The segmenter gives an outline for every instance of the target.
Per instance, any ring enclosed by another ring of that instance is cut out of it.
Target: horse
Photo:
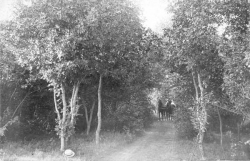
[[[163,104],[161,100],[159,100],[158,103],[158,111],[159,121],[164,120],[165,117],[166,119],[166,109],[164,105],[163,107]]]
[[[173,101],[169,100],[166,105],[166,119],[168,120],[172,120],[172,119],[173,115],[172,117],[174,111],[175,103],[174,105]]]

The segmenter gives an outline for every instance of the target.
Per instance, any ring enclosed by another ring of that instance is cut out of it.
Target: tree
[[[40,78],[45,80],[53,87],[54,95],[54,101],[58,124],[57,128],[61,141],[61,150],[64,150],[64,145],[65,141],[74,131],[75,118],[78,110],[78,92],[81,84],[87,77],[92,76],[99,77],[98,94],[98,125],[96,133],[96,143],[99,144],[99,136],[101,128],[102,83],[104,78],[110,76],[114,78],[123,78],[124,75],[129,75],[126,80],[134,80],[134,74],[138,74],[141,69],[145,70],[140,74],[146,77],[150,71],[145,68],[151,67],[147,63],[144,50],[145,46],[141,43],[144,41],[144,28],[142,27],[137,9],[131,2],[124,0],[114,1],[116,0],[89,1],[33,1],[31,7],[20,5],[20,10],[10,29],[9,36],[9,43],[13,52],[18,59],[18,63],[30,70],[31,79],[35,79]],[[149,83],[151,80],[145,83]]]
[[[212,90],[215,83],[211,83],[215,77],[214,70],[218,73],[223,73],[218,69],[222,64],[222,62],[218,55],[217,44],[218,46],[218,36],[216,33],[216,24],[220,23],[217,16],[217,6],[215,1],[199,1],[194,0],[190,1],[179,1],[175,3],[173,11],[174,14],[173,19],[173,25],[172,29],[166,29],[165,32],[167,42],[168,50],[166,53],[167,60],[167,64],[173,72],[179,73],[186,82],[182,85],[188,85],[184,89],[192,94],[193,98],[190,98],[191,103],[192,119],[193,124],[198,133],[197,139],[202,159],[204,159],[203,140],[207,122],[207,105],[210,99]],[[221,84],[217,84],[218,87]]]
[[[131,2],[124,0],[114,1],[116,0],[104,0],[94,3],[90,10],[93,16],[92,22],[88,32],[88,41],[83,40],[81,44],[83,44],[82,48],[85,49],[90,57],[88,59],[91,63],[88,64],[88,68],[99,77],[98,94],[98,110],[97,114],[98,118],[98,124],[96,132],[96,144],[99,144],[99,137],[101,129],[101,121],[102,119],[101,114],[102,96],[101,98],[103,78],[110,76],[116,78],[120,78],[127,75],[134,74],[137,67],[140,67],[143,62],[140,62],[144,55],[141,48],[140,49],[140,44],[143,38],[144,30],[141,24],[138,12],[135,6]]]
[[[223,23],[227,25],[224,33],[221,38],[220,51],[220,55],[225,63],[224,67],[223,84],[223,89],[227,96],[228,101],[231,105],[224,108],[225,109],[242,116],[241,121],[237,124],[238,138],[240,141],[240,131],[245,121],[245,123],[249,122],[249,100],[249,50],[250,52],[249,43],[250,39],[249,34],[249,26],[250,14],[249,10],[250,6],[249,2],[244,0],[239,1],[226,1],[222,3],[220,10],[220,16],[224,18]]]
[[[4,136],[6,131],[7,127],[14,123],[18,120],[17,113],[17,112],[22,105],[25,99],[26,99],[26,95],[21,101],[19,100],[15,100],[16,97],[19,97],[18,94],[23,92],[21,88],[17,87],[23,83],[22,81],[25,76],[23,73],[24,69],[19,66],[16,62],[16,60],[14,54],[8,49],[8,45],[6,42],[5,36],[6,33],[4,32],[8,23],[6,22],[0,24],[0,31],[1,29],[0,36],[1,40],[0,41],[0,137]]]
[[[85,81],[85,85],[83,85],[82,90],[80,92],[81,99],[80,101],[84,109],[85,117],[87,126],[86,133],[88,136],[90,131],[93,116],[94,112],[94,108],[96,107],[97,98],[96,97],[96,92],[97,90],[95,77],[91,77],[90,76],[89,81]]]
[[[232,104],[232,106],[228,109],[249,118],[249,110],[248,108],[249,102],[249,50],[250,52],[249,43],[250,39],[249,34],[249,10],[250,4],[246,1],[242,0],[240,1],[231,1],[225,2],[221,10],[221,14],[224,18],[224,21],[227,25],[226,29],[223,35],[220,47],[220,55],[225,63],[224,70],[225,68],[224,75],[224,81],[223,86]]]
[[[75,46],[79,40],[84,38],[86,23],[90,21],[86,18],[90,4],[86,2],[72,1],[33,1],[32,6],[19,5],[20,9],[16,18],[9,27],[9,42],[12,51],[18,59],[18,63],[29,70],[31,79],[44,79],[53,87],[55,108],[57,115],[57,128],[56,128],[61,139],[61,150],[64,150],[65,146],[65,141],[73,134],[74,130],[75,118],[77,114],[79,105],[77,105],[78,93],[81,81],[89,73],[86,67],[86,60],[80,55],[81,50]]]

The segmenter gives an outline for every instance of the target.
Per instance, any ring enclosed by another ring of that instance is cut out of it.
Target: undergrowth
[[[200,153],[199,149],[197,146],[197,144],[190,140],[179,140],[177,145],[175,145],[176,147],[176,152],[180,158],[182,158],[186,161],[199,161],[201,156]],[[207,160],[231,160],[230,152],[228,148],[226,148],[226,145],[223,149],[219,144],[215,143],[205,143],[204,145],[205,155]]]
[[[72,149],[75,153],[75,157],[71,158],[65,158],[60,151],[60,140],[57,138],[51,138],[40,140],[35,140],[19,142],[11,142],[0,144],[0,161],[65,161],[94,161],[98,160],[107,154],[120,148],[134,141],[137,137],[133,135],[109,131],[103,131],[101,135],[101,141],[100,145],[95,145],[95,136],[93,132],[89,136],[83,135],[76,135],[72,140],[68,148]],[[200,154],[197,146],[193,140],[177,139],[175,147],[176,153],[179,157],[187,161],[193,161],[200,160]],[[237,158],[232,157],[232,149],[229,144],[225,144],[222,148],[218,143],[214,142],[215,143],[204,143],[204,148],[207,160],[233,160]],[[243,156],[241,159],[245,159]]]
[[[72,149],[75,153],[75,157],[71,158],[65,158],[60,150],[60,140],[57,138],[53,138],[41,140],[40,141],[36,140],[32,140],[28,142],[27,141],[23,142],[10,142],[1,144],[0,148],[0,161],[40,161],[60,161],[64,160],[71,161],[93,161],[107,151],[114,149],[118,146],[121,146],[130,143],[136,136],[131,136],[126,134],[114,132],[110,132],[106,131],[101,134],[101,141],[100,145],[95,145],[95,137],[94,132],[88,136],[80,135],[74,137],[71,142],[68,148]]]

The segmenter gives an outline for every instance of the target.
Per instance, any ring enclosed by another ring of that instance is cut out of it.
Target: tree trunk
[[[98,90],[98,113],[97,111],[98,124],[96,132],[96,143],[98,146],[100,142],[100,138],[101,124],[102,120],[101,119],[101,113],[102,105],[101,107],[102,103],[101,93],[102,91],[102,76],[103,78],[102,73],[100,76]]]
[[[3,95],[2,89],[3,91],[2,83],[2,79],[3,75],[1,70],[0,72],[0,127],[4,126],[3,125],[2,122],[3,122],[2,118],[3,120],[3,112],[2,97],[2,93]]]
[[[204,102],[204,89],[202,83],[201,78],[199,73],[197,73],[199,89],[200,89],[200,95],[199,102],[201,110],[201,114],[200,116],[202,117],[200,123],[200,132],[199,145],[200,147],[202,160],[205,160],[205,154],[203,146],[203,142],[204,138],[205,128],[207,121],[207,115],[206,106]]]
[[[55,110],[56,112],[58,121],[60,122],[61,120],[60,112],[59,111],[57,101],[57,96],[56,95],[57,93],[55,85],[54,86],[53,92],[55,93],[53,93],[54,99]],[[61,126],[59,123],[59,128]]]
[[[63,151],[64,151],[65,147],[65,139],[66,135],[65,137],[66,129],[66,125],[67,109],[66,96],[65,92],[65,88],[63,84],[61,85],[62,97],[63,107],[61,125],[61,132],[60,136],[61,142],[61,146],[60,150]]]
[[[78,82],[74,83],[71,97],[69,106],[70,108],[70,114],[68,110],[66,113],[68,112],[68,114],[66,114],[65,134],[66,135],[65,139],[66,143],[65,141],[65,146],[71,145],[70,144],[73,136],[75,125],[75,117],[77,116],[78,110],[77,99],[79,89],[80,85],[80,84],[79,80]]]
[[[192,72],[192,76],[195,90],[195,92],[196,98],[195,96],[196,100],[196,102],[199,98],[198,92],[198,88],[195,78],[195,74],[193,70]]]
[[[204,131],[199,131],[198,144],[199,149],[201,153],[201,160],[205,160],[205,155],[203,145],[204,135]]]
[[[77,98],[80,85],[80,82],[78,82],[74,84],[72,94],[70,106],[71,108],[71,123],[72,127],[74,127],[75,117],[78,112],[77,103]]]
[[[61,93],[60,91],[61,97],[60,95],[62,102],[62,109],[58,106],[60,106],[57,102],[57,88],[55,84],[54,87],[54,101],[55,109],[57,116],[59,126],[60,134],[61,147],[60,148],[61,151],[64,151],[67,146],[67,142],[69,141],[70,137],[67,132],[69,130],[73,130],[68,128],[74,128],[75,118],[76,115],[78,111],[77,100],[78,91],[79,91],[80,82],[76,82],[73,87],[72,94],[70,102],[70,114],[69,112],[66,96],[65,85],[63,84],[61,84],[61,89],[60,87]]]
[[[220,127],[220,144],[222,147],[223,143],[223,135],[222,122],[221,116],[219,110],[218,106],[217,108],[217,111],[219,119]]]
[[[203,146],[203,142],[204,138],[205,128],[207,121],[207,117],[206,106],[204,102],[204,87],[203,89],[201,78],[199,73],[196,74],[194,70],[192,70],[192,76],[195,90],[196,112],[196,116],[195,116],[199,124],[199,126],[195,128],[198,128],[198,135],[197,140],[198,138],[198,146],[201,153],[201,159],[204,160],[205,160],[205,154]],[[198,81],[196,81],[196,75]]]
[[[237,127],[238,141],[242,140],[241,139],[241,122],[239,123],[237,123]]]
[[[3,111],[2,108],[3,108],[2,105],[2,88],[1,75],[0,76],[0,127],[2,127],[2,116],[3,118],[2,111]]]
[[[93,111],[95,106],[95,102],[93,99],[93,103],[91,108],[89,116],[88,113],[87,106],[85,105],[84,104],[85,114],[87,126],[86,134],[89,135],[91,124],[93,115]]]
[[[59,108],[57,101],[57,92],[56,85],[54,85],[53,94],[54,100],[55,110],[56,112],[59,125],[58,125],[61,130],[60,135],[61,146],[60,149],[62,151],[64,151],[65,143],[64,133],[63,131],[64,127],[63,129],[62,119],[58,108]]]
[[[201,78],[199,73],[197,73],[198,81],[198,83],[200,91],[200,99],[201,103],[203,103],[204,97],[204,89],[202,85]]]

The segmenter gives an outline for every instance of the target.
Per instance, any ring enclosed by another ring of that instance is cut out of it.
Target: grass
[[[206,143],[204,147],[205,153],[206,154],[206,158],[210,160],[231,160],[230,145],[224,145],[223,148],[217,143]]]
[[[0,161],[67,161],[94,161],[101,157],[114,151],[132,142],[137,137],[133,136],[115,132],[106,131],[101,133],[101,142],[98,147],[95,143],[95,137],[94,132],[88,136],[84,135],[78,135],[73,139],[69,148],[75,152],[75,157],[67,159],[62,154],[59,149],[60,147],[60,142],[59,138],[54,138],[39,140],[33,140],[29,142],[10,142],[0,145]],[[230,144],[226,144],[222,147],[218,143],[214,142],[215,143],[204,143],[204,147],[206,158],[209,160],[233,160],[232,153],[230,148]],[[180,138],[175,146],[176,153],[182,158],[186,158],[186,161],[195,161],[200,159],[200,154],[198,148],[194,142],[190,140],[181,140]],[[247,159],[243,157],[242,159]]]
[[[178,140],[178,144],[174,146],[176,146],[176,152],[180,158],[185,158],[186,161],[196,161],[200,160],[201,154],[200,156],[200,152],[197,146],[197,144],[190,140]],[[209,160],[230,159],[230,152],[226,149],[221,148],[221,147],[219,144],[215,143],[204,143],[203,145],[205,153],[205,157]]]
[[[75,152],[76,156],[73,158],[65,158],[59,150],[60,146],[60,141],[58,138],[46,139],[38,141],[37,140],[33,140],[29,142],[9,142],[1,145],[2,153],[0,157],[0,161],[40,161],[61,161],[65,160],[70,161],[93,161],[100,156],[105,154],[105,152],[110,151],[116,148],[129,143],[133,138],[130,136],[124,134],[112,132],[103,132],[101,135],[101,142],[99,146],[95,144],[94,134],[90,134],[89,136],[85,136],[81,135],[76,136],[69,147],[71,149]]]
[[[222,148],[219,143],[213,142],[215,143],[204,143],[203,145],[206,159],[210,161],[215,160],[219,161],[220,160],[247,160],[246,156],[242,150],[242,149],[236,152],[232,152],[232,149],[230,143],[225,143]],[[177,145],[176,146],[176,151],[180,158],[186,158],[186,161],[196,161],[200,160],[201,154],[200,156],[200,152],[197,146],[193,141],[189,140],[179,140]],[[233,154],[236,154],[234,157]]]

